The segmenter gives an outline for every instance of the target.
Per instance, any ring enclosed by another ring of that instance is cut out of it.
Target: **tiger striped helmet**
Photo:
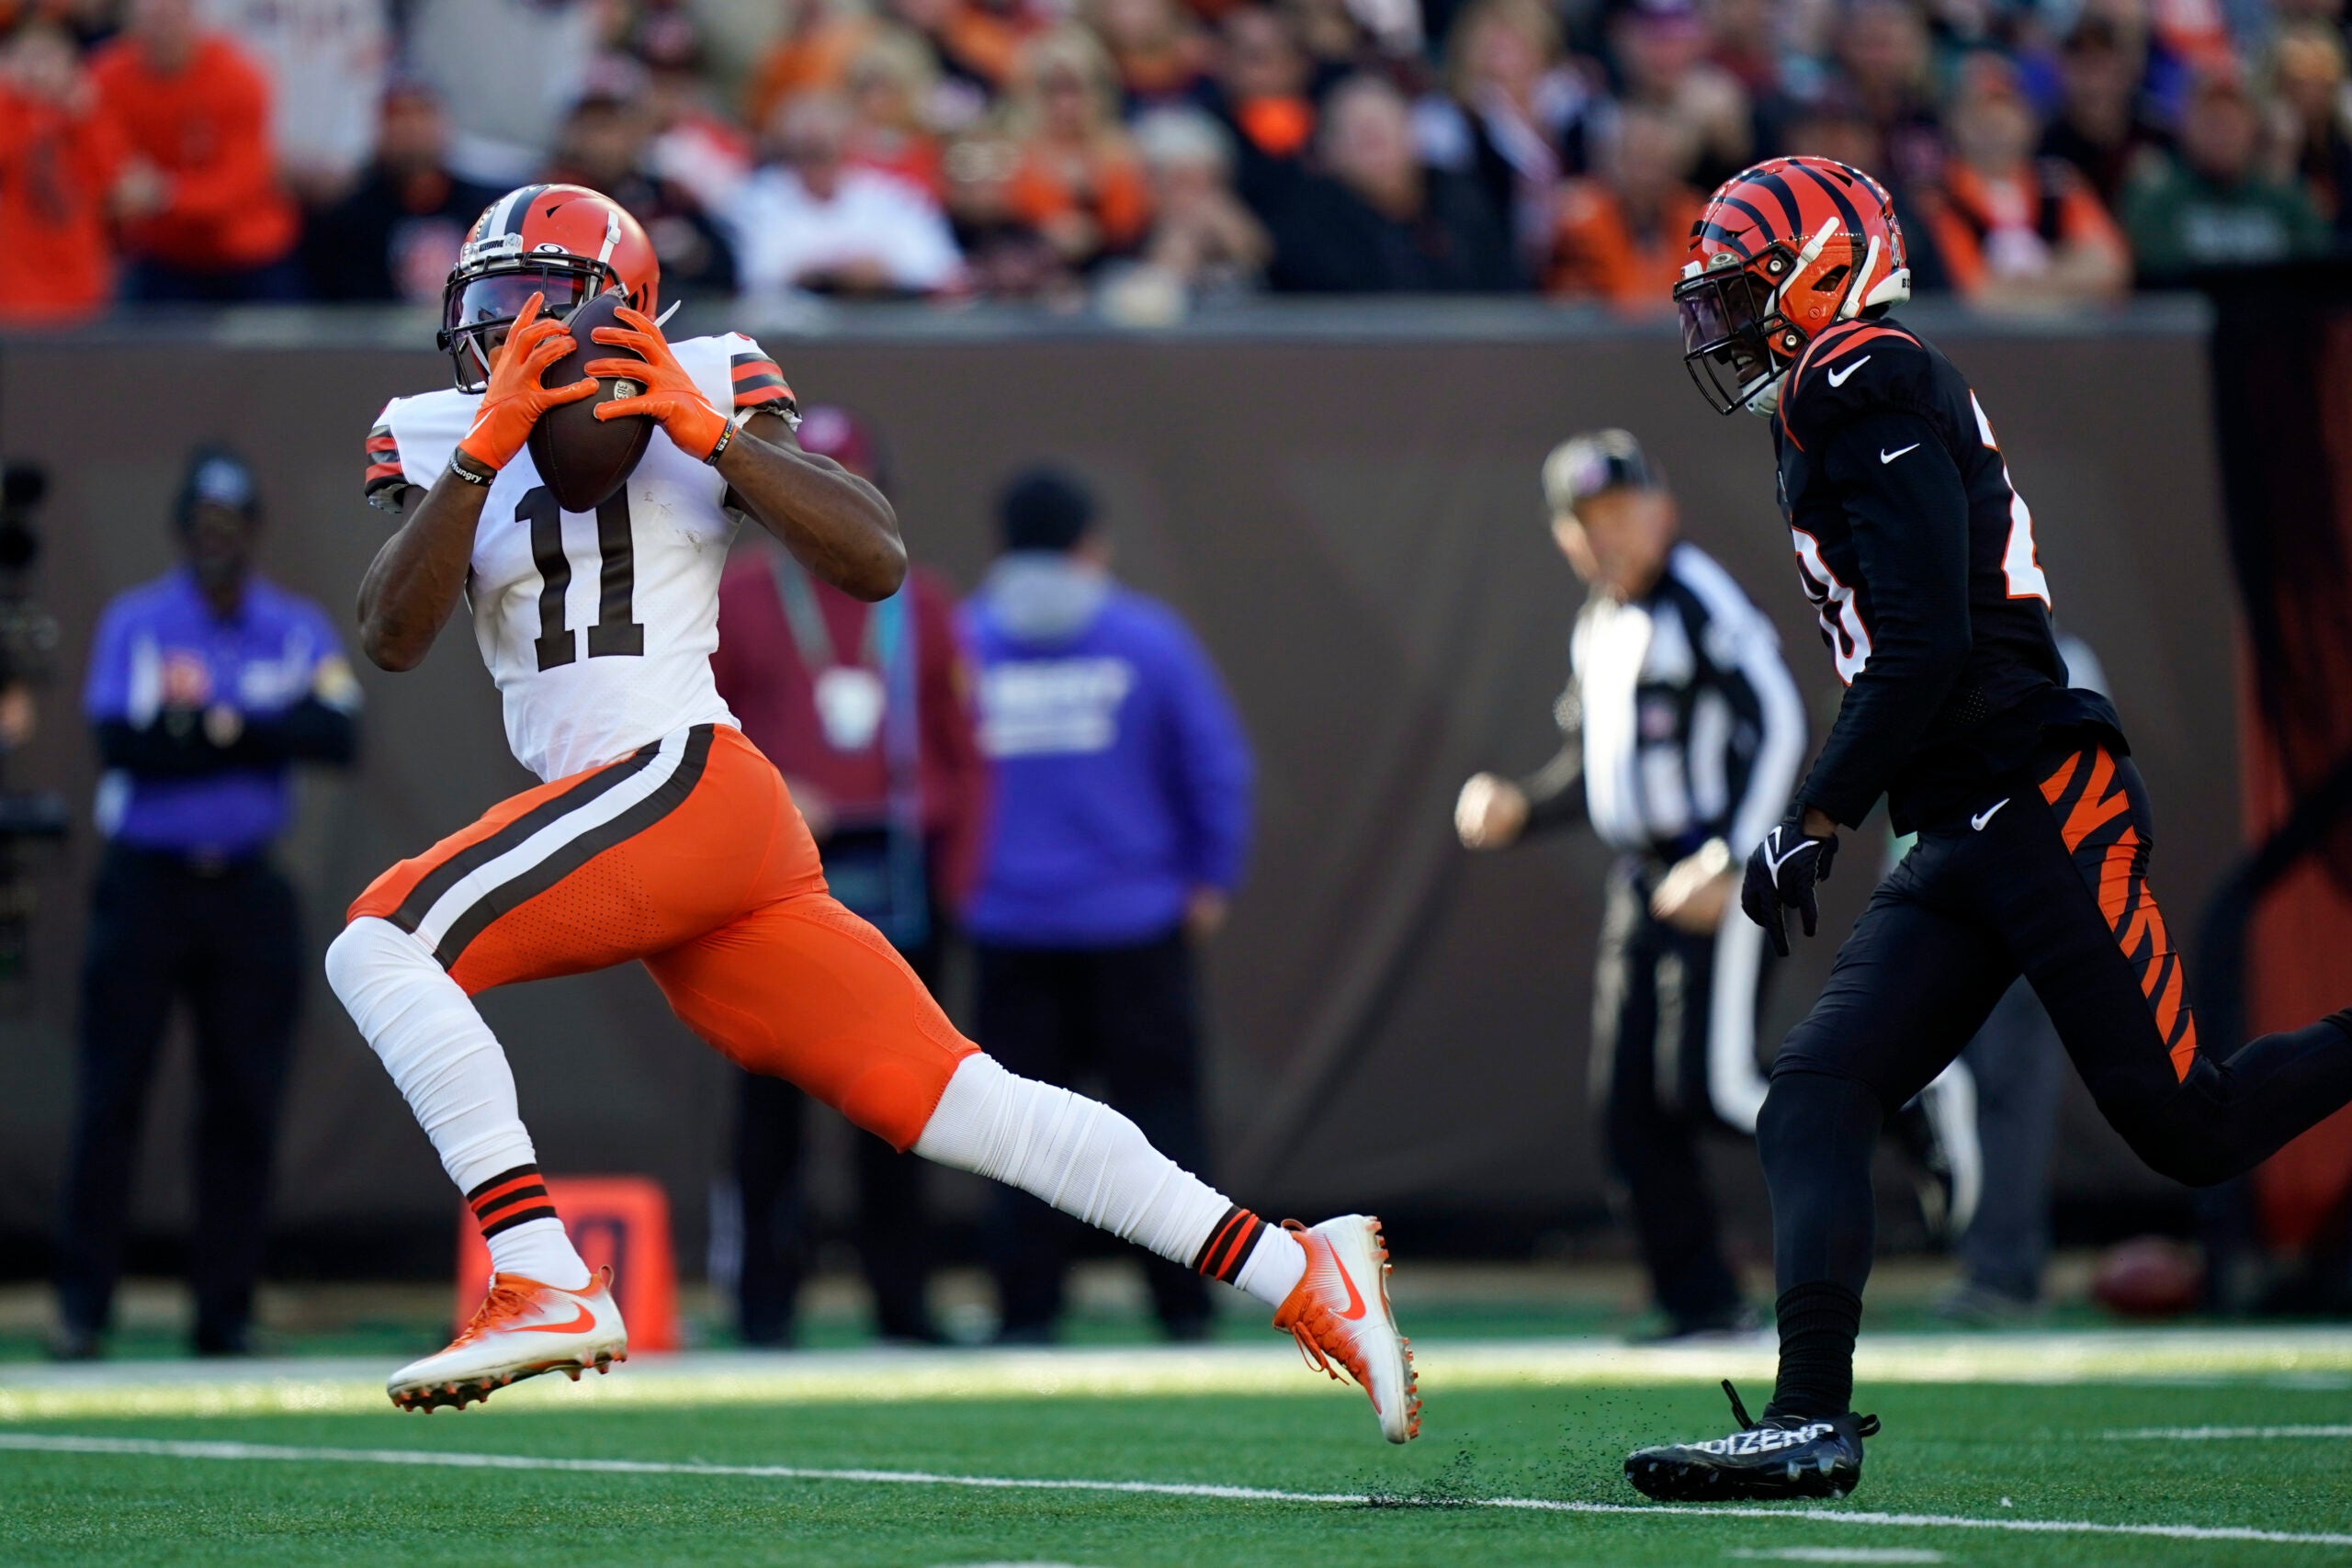
[[[1747,406],[1770,413],[1782,376],[1818,333],[1833,324],[1909,299],[1910,282],[1903,236],[1885,187],[1859,169],[1826,158],[1800,156],[1774,159],[1752,166],[1716,189],[1691,230],[1686,265],[1673,292],[1681,318],[1685,363],[1703,396],[1722,413]]]
[[[469,230],[444,288],[444,318],[437,345],[451,356],[459,390],[479,393],[488,382],[490,355],[533,292],[543,294],[543,311],[560,318],[587,299],[618,288],[631,307],[650,316],[658,304],[659,265],[653,247],[638,220],[618,203],[593,189],[572,185],[534,184],[514,189],[486,209]]]

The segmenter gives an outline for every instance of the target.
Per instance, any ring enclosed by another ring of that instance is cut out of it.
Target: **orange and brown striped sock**
[[[1254,1213],[1238,1205],[1229,1205],[1190,1265],[1194,1270],[1204,1276],[1229,1283],[1235,1282],[1257,1241],[1267,1227],[1265,1222]]]
[[[516,1275],[563,1289],[580,1289],[594,1281],[589,1269],[572,1245],[561,1223],[543,1177],[535,1163],[507,1168],[468,1190],[467,1201],[486,1242],[495,1273]]]
[[[465,1196],[486,1242],[503,1232],[536,1220],[555,1220],[559,1218],[538,1168],[533,1163],[504,1170],[469,1190]]]

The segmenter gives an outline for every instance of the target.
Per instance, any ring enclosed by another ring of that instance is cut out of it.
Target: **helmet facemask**
[[[439,346],[451,356],[458,389],[473,394],[485,389],[493,354],[533,292],[542,295],[545,313],[567,320],[580,303],[610,290],[622,291],[632,307],[652,314],[658,291],[659,260],[638,220],[611,198],[585,187],[556,184],[521,186],[492,203],[477,219],[446,282]]]
[[[1774,339],[1789,334],[1777,305],[1777,290],[1747,266],[1726,265],[1682,279],[1672,292],[1680,316],[1685,365],[1702,395],[1718,412],[1726,414],[1749,403],[1782,372],[1773,352]],[[1783,276],[1792,261],[1785,246],[1773,246],[1771,252]]]
[[[534,292],[543,296],[542,313],[563,319],[579,304],[620,284],[611,266],[589,257],[543,253],[520,255],[453,274],[445,290],[443,324],[436,340],[441,350],[450,355],[458,389],[470,394],[482,392],[488,384],[492,356]]]
[[[1853,236],[1841,234],[1836,223],[1825,223],[1798,252],[1777,241],[1744,260],[1728,251],[1718,252],[1703,270],[1690,271],[1672,291],[1681,317],[1686,367],[1710,405],[1724,415],[1743,407],[1769,415],[1777,404],[1780,380],[1822,330],[1871,309],[1908,299],[1908,275],[1899,252],[1884,257],[1876,234],[1858,258]],[[1873,283],[1883,261],[1892,261],[1892,270]]]

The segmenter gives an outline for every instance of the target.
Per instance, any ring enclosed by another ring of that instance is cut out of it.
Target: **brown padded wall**
[[[1232,925],[1210,958],[1217,1174],[1252,1206],[1310,1215],[1336,1204],[1489,1208],[1541,1218],[1597,1213],[1602,1179],[1584,1101],[1590,961],[1604,853],[1580,835],[1476,861],[1452,845],[1449,807],[1460,777],[1481,765],[1524,771],[1548,754],[1567,621],[1580,595],[1544,530],[1534,474],[1547,446],[1573,428],[1623,423],[1638,433],[1679,486],[1689,534],[1732,570],[1776,620],[1819,725],[1838,688],[1795,587],[1762,421],[1711,415],[1688,386],[1669,340],[1648,331],[1531,337],[1502,327],[1490,335],[1287,341],[1114,335],[766,340],[805,400],[845,400],[882,422],[894,457],[899,503],[913,551],[968,587],[989,557],[991,491],[1021,462],[1049,454],[1080,468],[1105,500],[1124,575],[1182,608],[1224,668],[1261,760],[1257,850]],[[44,592],[67,628],[40,738],[11,779],[67,789],[82,827],[49,878],[26,996],[0,1025],[0,1235],[28,1235],[51,1215],[66,1132],[93,760],[73,705],[97,606],[169,562],[164,511],[188,444],[225,436],[259,462],[271,516],[267,570],[343,616],[385,521],[360,502],[361,442],[385,397],[445,385],[446,362],[425,352],[89,340],[0,346],[0,449],[51,467]],[[2102,655],[2163,818],[2155,879],[2188,924],[2234,840],[2233,679],[2200,335],[2186,329],[2085,335],[1931,330],[1974,380],[2033,513],[2062,618]],[[510,1047],[543,1164],[552,1170],[643,1170],[664,1179],[692,1236],[728,1122],[721,1066],[670,1019],[651,984],[631,970],[487,998],[485,1010]],[[368,878],[528,781],[504,751],[496,703],[461,615],[421,671],[395,678],[367,670],[367,759],[354,777],[313,781],[284,857],[304,892],[312,960]],[[311,988],[283,1141],[279,1212],[286,1225],[428,1219],[453,1211],[447,1185],[381,1071],[320,980]],[[186,1067],[167,1075],[138,1190],[142,1220],[167,1227],[185,1211]],[[2153,1190],[2075,1095],[2059,1176],[2070,1194]],[[1822,940],[1781,975],[1768,1029],[1777,1036],[1827,965]],[[1842,859],[1827,923],[1842,931],[1865,892],[1875,845]]]

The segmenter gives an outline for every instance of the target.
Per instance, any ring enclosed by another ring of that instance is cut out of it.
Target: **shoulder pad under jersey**
[[[1935,354],[1906,330],[1888,321],[1859,321],[1840,324],[1821,334],[1792,369],[1779,406],[1784,430],[1803,449],[1842,425],[1874,413],[1902,412],[1933,415],[1938,408]]]

